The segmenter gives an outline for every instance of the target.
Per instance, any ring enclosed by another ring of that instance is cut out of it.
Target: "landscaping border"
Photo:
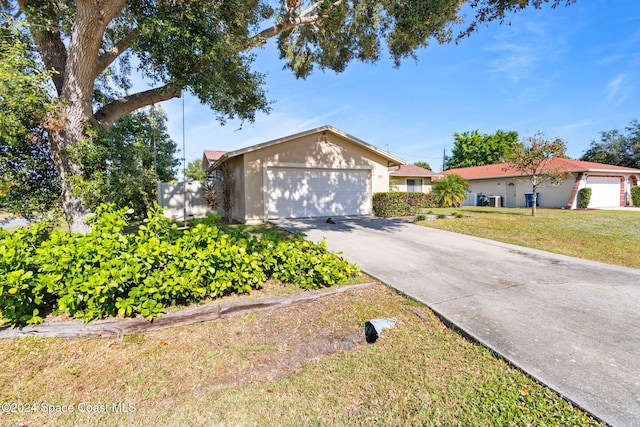
[[[29,336],[64,338],[114,338],[137,332],[145,332],[210,321],[248,312],[270,309],[283,308],[311,302],[323,297],[334,295],[344,292],[369,288],[381,284],[377,282],[366,283],[333,288],[328,290],[314,290],[285,295],[232,301],[184,309],[179,311],[166,313],[150,321],[141,316],[133,318],[113,318],[84,323],[78,320],[55,322],[47,322],[40,324],[15,327],[0,327],[0,339],[15,338],[23,338]]]

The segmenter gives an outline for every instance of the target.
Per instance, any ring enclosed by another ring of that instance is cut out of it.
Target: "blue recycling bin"
[[[533,203],[533,192],[526,192],[525,195],[525,199],[526,207],[532,207]],[[538,191],[536,194],[536,206],[539,207],[540,199],[540,195]]]

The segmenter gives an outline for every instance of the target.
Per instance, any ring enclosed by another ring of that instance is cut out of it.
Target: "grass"
[[[640,260],[637,256],[637,246],[640,239],[640,211],[627,211],[538,209],[535,217],[531,217],[531,209],[461,207],[457,209],[432,209],[434,215],[462,214],[462,218],[443,220],[430,220],[417,222],[421,225],[547,251],[612,264],[636,268],[640,268]]]
[[[3,403],[34,404],[36,412],[3,414],[3,425],[141,426],[145,425],[326,426],[503,425],[593,425],[598,423],[481,346],[469,342],[445,326],[425,308],[381,285],[326,298],[307,305],[241,315],[220,321],[128,336],[121,339],[47,339],[34,337],[0,341],[0,394]],[[395,317],[399,326],[385,331],[375,344],[365,344],[362,328],[366,320],[380,317]]]

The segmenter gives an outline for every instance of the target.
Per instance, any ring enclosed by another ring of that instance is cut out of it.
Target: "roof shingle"
[[[592,172],[610,173],[614,172],[640,173],[640,169],[636,169],[619,166],[561,158],[553,158],[545,170],[558,170],[564,172]],[[468,180],[516,176],[523,176],[521,172],[509,167],[507,163],[502,163],[472,167],[452,169],[442,172],[445,174],[457,174]]]
[[[440,176],[440,174],[427,169],[422,168],[414,165],[406,164],[404,165],[389,167],[389,176],[398,176],[421,177],[436,177]]]

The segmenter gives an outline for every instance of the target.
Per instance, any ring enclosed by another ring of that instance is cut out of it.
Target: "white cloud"
[[[625,74],[620,74],[607,84],[605,89],[607,101],[609,104],[619,105],[627,99],[628,95],[625,82],[626,78]]]

